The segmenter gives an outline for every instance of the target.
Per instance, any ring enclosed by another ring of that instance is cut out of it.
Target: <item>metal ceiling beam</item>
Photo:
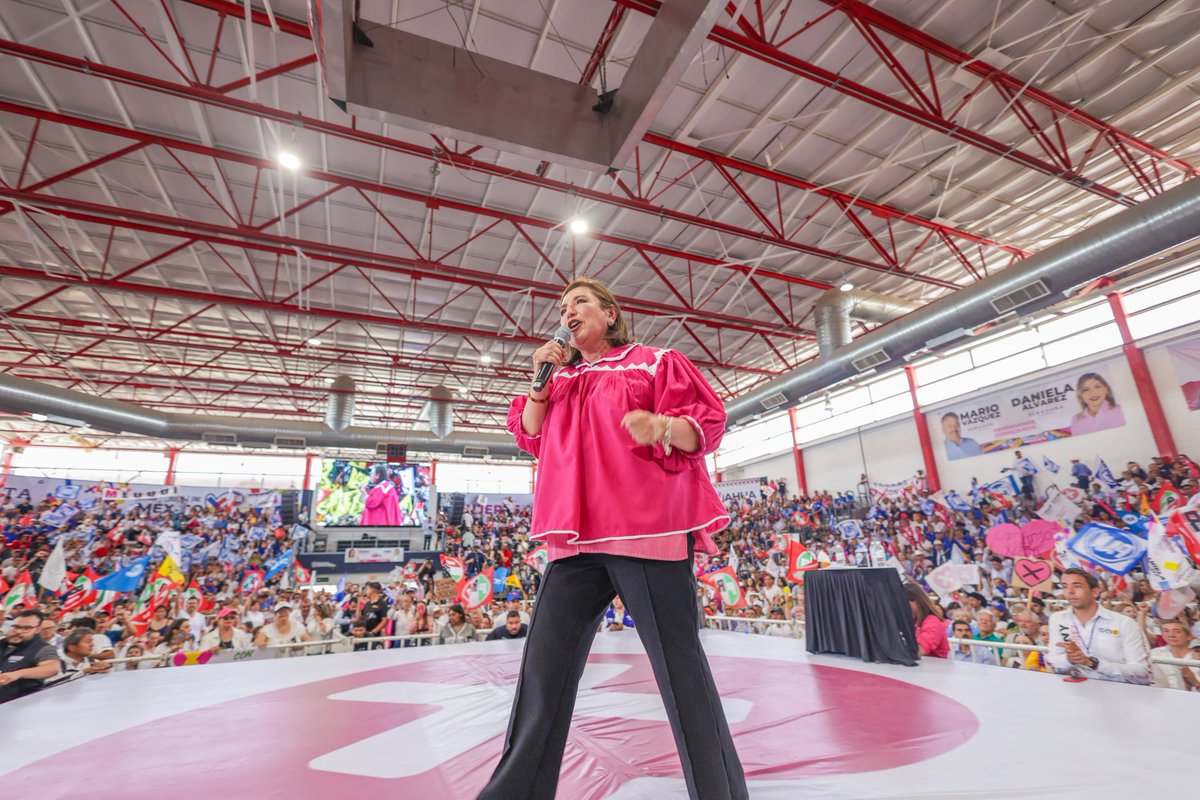
[[[475,160],[469,156],[446,150],[428,148],[254,103],[224,96],[206,87],[183,85],[5,40],[0,40],[0,51],[38,63],[61,68],[286,124],[297,124],[320,133],[436,161],[450,163],[457,167],[554,190],[584,199],[625,208],[690,226],[704,228],[821,259],[951,289],[960,288],[958,284],[907,270],[903,267],[793,241],[765,230],[757,231],[656,205],[635,195],[623,197],[556,181]],[[592,234],[594,238],[621,246],[642,247],[652,252],[747,273],[754,269],[744,264],[728,264],[720,259],[603,234]],[[754,274],[824,290],[828,284],[799,276],[760,268]],[[564,222],[531,219],[528,224],[543,228],[558,228]],[[501,212],[469,206],[465,211],[493,216]],[[893,216],[898,218],[905,215],[897,210]]]
[[[851,80],[837,73],[789,54],[773,43],[745,17],[738,17],[739,31],[720,24],[714,27],[710,39],[734,50],[866,103],[898,117],[930,129],[1002,159],[1126,206],[1136,205],[1142,199],[1087,177],[1079,172],[1076,164],[1059,163],[1008,145],[954,121],[955,114],[962,106],[949,112],[935,99],[927,103],[913,104]],[[655,15],[662,4],[656,0],[613,0],[624,6],[650,16]]]
[[[51,276],[39,270],[0,263],[0,275],[51,284],[62,284],[150,296],[169,297],[208,304],[273,311],[277,312],[367,323],[374,325],[440,332],[476,339],[484,338],[505,342],[535,345],[545,344],[545,339],[529,336],[510,336],[485,330],[427,322],[410,321],[391,316],[316,306],[223,294],[117,280],[63,275]],[[778,375],[782,371],[692,359],[696,366],[766,375]],[[103,220],[89,215],[83,215],[82,221],[89,221],[103,224]],[[77,220],[80,215],[64,212]]]
[[[937,232],[939,237],[931,241],[935,244],[947,236],[985,247],[994,247],[1017,257],[1028,257],[1029,252],[968,231],[862,198],[857,194],[815,185],[800,178],[747,161],[689,145],[649,131],[642,141],[714,166],[730,167],[773,182],[778,193],[780,186],[809,191],[832,200],[840,206],[866,211],[889,222],[889,234],[891,221],[902,221]],[[627,198],[543,178],[545,162],[535,175],[510,170],[469,158],[480,147],[475,146],[463,153],[446,152],[446,157],[461,169],[496,175],[504,178],[578,196],[589,201],[618,206],[699,227],[704,227],[744,237],[745,233],[717,221],[689,215],[680,216],[674,210],[654,205],[649,192],[638,191],[625,186],[618,172],[614,181],[626,192]],[[585,82],[597,67],[627,9],[624,5],[616,4],[580,81]],[[184,0],[226,15],[242,18],[244,10],[242,6],[229,0]],[[294,23],[280,28],[283,32],[311,40],[307,25]],[[773,241],[769,229],[751,233],[750,238],[787,248],[793,243]],[[270,26],[270,21],[264,13],[254,17],[256,24]],[[637,186],[641,187],[642,175],[640,161],[631,167],[637,174]],[[919,281],[919,273],[902,273]],[[944,288],[957,288],[951,282],[943,282]],[[753,212],[756,206],[751,202],[747,207]],[[930,241],[926,239],[917,250]]]

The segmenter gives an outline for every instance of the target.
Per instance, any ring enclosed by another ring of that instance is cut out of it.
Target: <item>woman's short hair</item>
[[[605,284],[598,280],[592,278],[580,277],[572,280],[560,295],[564,297],[572,291],[578,288],[587,288],[597,299],[604,308],[616,310],[614,323],[610,325],[606,334],[606,339],[613,348],[633,342],[633,338],[630,334],[622,311],[615,297]],[[579,361],[582,357],[580,353],[569,345],[565,348],[567,357],[566,364],[573,364]]]

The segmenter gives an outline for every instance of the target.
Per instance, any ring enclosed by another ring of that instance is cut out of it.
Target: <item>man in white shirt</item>
[[[1053,613],[1049,621],[1047,664],[1054,672],[1092,678],[1144,685],[1150,684],[1152,675],[1148,643],[1137,622],[1123,614],[1099,606],[1100,584],[1095,576],[1081,569],[1072,568],[1065,571],[1062,577],[1063,595],[1070,607]]]
[[[1166,646],[1151,649],[1150,654],[1152,658],[1168,657],[1178,659],[1194,660],[1196,658],[1189,646],[1190,638],[1190,630],[1184,622],[1178,619],[1171,619],[1161,623],[1162,636],[1166,641]],[[1153,686],[1188,691],[1200,691],[1200,659],[1195,667],[1182,667],[1176,665],[1153,663]]]
[[[198,644],[209,626],[205,617],[199,610],[200,604],[198,598],[192,597],[186,601],[184,610],[181,610],[177,617],[181,619],[187,619],[190,624],[190,637],[193,644]]]

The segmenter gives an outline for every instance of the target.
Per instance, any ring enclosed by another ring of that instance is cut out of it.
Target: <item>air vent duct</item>
[[[462,455],[465,457],[486,458],[490,453],[490,447],[472,446],[468,445],[463,448]]]
[[[1200,179],[1191,179],[1118,213],[1030,257],[938,299],[904,317],[903,322],[869,332],[838,349],[831,357],[815,360],[766,383],[726,404],[728,425],[743,423],[762,411],[762,399],[781,392],[793,403],[858,375],[861,367],[874,365],[884,369],[902,364],[904,357],[957,330],[973,331],[1018,307],[1024,315],[1050,306],[1069,291],[1197,238],[1200,233]],[[883,351],[892,357],[886,364],[879,364],[871,355]]]
[[[760,402],[764,410],[772,410],[786,403],[787,399],[786,395],[782,393],[777,393],[762,399]]]
[[[430,432],[440,439],[444,439],[453,432],[453,394],[447,387],[439,385],[430,390],[430,398],[420,416],[428,419]]]
[[[991,299],[990,303],[999,316],[1015,310],[1031,302],[1047,297],[1051,293],[1048,287],[1042,280],[1036,280],[1003,295]]]
[[[356,383],[349,375],[341,374],[336,377],[330,387],[326,415],[326,423],[333,431],[342,431],[354,424],[354,417],[356,394]]]
[[[238,444],[238,439],[237,434],[212,432],[204,432],[201,436],[202,441],[208,444],[232,446]]]
[[[869,371],[879,366],[888,362],[890,358],[886,351],[881,349],[868,354],[853,360],[851,363],[855,370],[861,373]]]
[[[306,448],[306,438],[276,436],[273,441],[274,445],[278,448],[283,449],[296,449],[298,450]]]

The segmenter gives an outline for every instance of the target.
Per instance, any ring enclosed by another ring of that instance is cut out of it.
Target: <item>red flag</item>
[[[1173,510],[1169,516],[1166,531],[1168,535],[1174,536],[1180,539],[1194,562],[1200,565],[1200,510],[1186,508]]]
[[[721,599],[723,608],[727,610],[739,608],[747,605],[745,595],[732,567],[727,566],[721,569],[702,575],[698,579],[714,588]]]
[[[819,562],[811,551],[797,541],[792,541],[789,546],[788,554],[787,579],[793,582],[803,582],[803,572],[819,568]]]
[[[462,604],[467,611],[473,610],[493,601],[494,575],[494,569],[489,567],[474,576],[460,580],[456,587],[456,601]]]
[[[99,577],[89,565],[83,574],[79,575],[71,582],[72,588],[64,600],[61,607],[64,612],[76,610],[92,603],[97,599],[98,593],[92,588],[93,584]]]
[[[1158,514],[1166,514],[1176,508],[1180,508],[1185,505],[1185,501],[1180,491],[1169,482],[1165,482],[1157,493],[1154,502],[1154,506]]]

